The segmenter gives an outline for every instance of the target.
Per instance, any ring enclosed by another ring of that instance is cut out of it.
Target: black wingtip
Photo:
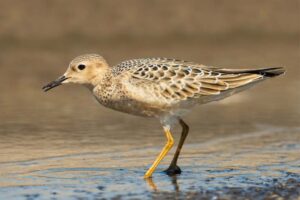
[[[252,69],[220,69],[215,71],[217,72],[233,74],[258,74],[267,77],[273,77],[278,76],[285,73],[285,69],[282,67],[272,67],[268,68]]]
[[[285,73],[285,69],[281,67],[277,67],[273,68],[268,68],[260,70],[259,73],[260,74],[266,77],[275,77]]]

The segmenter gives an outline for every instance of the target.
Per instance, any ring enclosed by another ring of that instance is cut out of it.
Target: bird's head
[[[82,55],[75,58],[71,61],[67,70],[62,76],[44,86],[42,90],[47,91],[62,84],[71,83],[75,83],[89,85],[94,85],[102,78],[109,68],[108,64],[102,56],[95,54],[85,54],[87,55]]]

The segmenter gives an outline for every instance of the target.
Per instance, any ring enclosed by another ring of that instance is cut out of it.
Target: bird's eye
[[[82,64],[80,64],[79,66],[78,64],[78,69],[81,70],[85,69],[86,66]]]

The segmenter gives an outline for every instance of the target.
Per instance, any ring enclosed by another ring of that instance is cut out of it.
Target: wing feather
[[[222,92],[234,89],[257,81],[265,77],[261,74],[255,72],[258,70],[236,70],[224,69],[213,67],[209,67],[191,62],[162,58],[155,58],[151,59],[138,59],[130,61],[127,61],[117,67],[117,69],[113,69],[116,74],[125,70],[129,73],[132,80],[132,84],[150,84],[159,85],[159,87],[154,87],[156,91],[154,92],[169,100],[184,100],[188,98],[197,98],[201,96],[205,96],[220,95]]]

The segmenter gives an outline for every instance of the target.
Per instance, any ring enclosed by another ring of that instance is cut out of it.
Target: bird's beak
[[[65,76],[62,76],[57,79],[49,83],[42,88],[44,91],[45,92],[46,92],[51,89],[60,85],[66,80],[69,78]]]

